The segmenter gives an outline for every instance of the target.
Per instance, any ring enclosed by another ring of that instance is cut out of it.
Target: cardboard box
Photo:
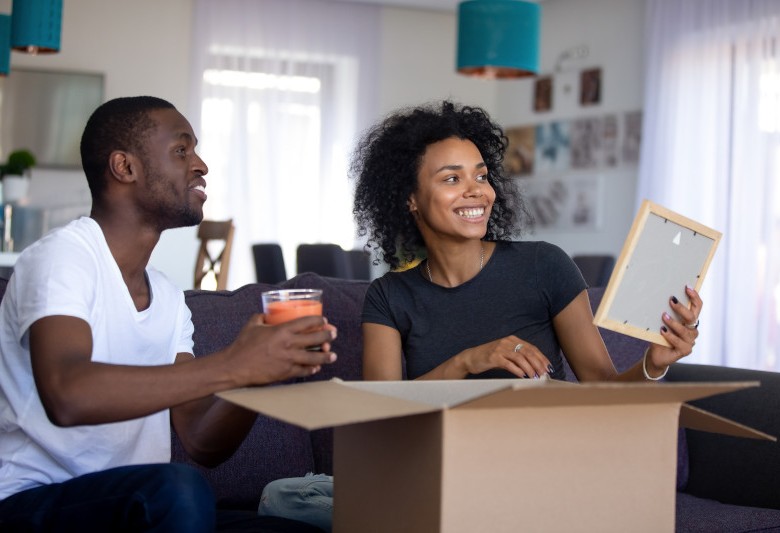
[[[374,382],[334,381],[242,389],[219,393],[223,399],[310,430],[334,426],[334,532],[418,532],[617,531],[674,531],[677,426],[681,421],[691,427],[743,437],[773,439],[768,435],[687,405],[681,410],[682,402],[759,385],[755,382],[725,383],[594,383],[578,385],[550,380],[485,380]]]

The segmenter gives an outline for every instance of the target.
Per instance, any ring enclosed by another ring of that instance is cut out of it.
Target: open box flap
[[[517,379],[493,380],[407,381],[343,381],[336,378],[330,381],[269,387],[252,387],[222,392],[217,395],[224,399],[271,417],[309,429],[316,429],[437,411],[518,384]],[[538,386],[542,382],[524,380],[517,386],[524,387]]]
[[[518,407],[540,407],[637,404],[684,402],[750,387],[759,386],[760,382],[677,383],[617,382],[592,382],[576,385],[564,382],[550,380],[544,387],[532,388],[517,386],[497,391],[492,394],[482,396],[458,405],[458,409]]]
[[[680,425],[686,428],[691,429],[733,436],[773,441],[777,441],[776,437],[767,434],[688,404],[683,404],[680,413]]]
[[[229,390],[216,394],[221,398],[256,412],[311,430],[369,421],[439,411],[440,407],[393,397],[381,395],[346,386],[338,381],[322,381],[297,384],[266,387],[254,387]]]
[[[443,381],[345,382],[337,379],[330,381],[237,389],[217,393],[221,398],[259,413],[311,430],[440,411],[446,409],[491,409],[513,407],[525,408],[630,404],[677,403],[760,385],[756,382],[680,383],[597,383],[575,384],[552,380],[463,380]],[[691,408],[680,415],[687,427],[756,438],[773,438],[762,433],[715,415]]]
[[[503,379],[465,379],[463,380],[374,381],[339,381],[346,386],[384,396],[392,397],[425,404],[441,408],[451,408],[484,396],[491,395],[503,389],[521,388],[526,389],[544,387],[553,380]]]

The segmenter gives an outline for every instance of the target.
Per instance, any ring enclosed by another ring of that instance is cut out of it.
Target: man
[[[155,97],[118,98],[101,105],[89,119],[81,140],[81,155],[93,202],[91,213],[44,237],[21,253],[0,309],[0,530],[211,531],[215,526],[215,500],[207,483],[194,468],[169,463],[171,423],[188,453],[202,465],[216,465],[230,456],[253,426],[255,414],[214,398],[214,393],[241,386],[258,385],[312,374],[336,358],[329,348],[336,330],[319,317],[308,317],[275,327],[264,326],[261,314],[249,320],[232,345],[207,357],[193,359],[192,320],[182,292],[147,264],[163,230],[198,224],[203,216],[207,167],[195,151],[197,140],[189,122],[169,103]],[[304,349],[321,344],[322,352]]]

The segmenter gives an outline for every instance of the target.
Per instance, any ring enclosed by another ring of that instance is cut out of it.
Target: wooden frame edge
[[[627,236],[593,320],[594,325],[636,338],[669,347],[668,341],[658,332],[646,330],[632,325],[619,322],[607,317],[620,286],[628,262],[632,256],[650,215],[654,214],[704,236],[713,241],[696,282],[693,288],[698,292],[702,286],[704,278],[708,270],[720,241],[722,233],[650,201],[645,199],[641,204]]]

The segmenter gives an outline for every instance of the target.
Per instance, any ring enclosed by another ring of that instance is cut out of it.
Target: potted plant
[[[2,181],[2,201],[6,203],[17,202],[25,198],[29,187],[30,173],[30,169],[36,165],[36,157],[28,149],[19,149],[10,153],[5,164],[0,165],[0,178]]]

